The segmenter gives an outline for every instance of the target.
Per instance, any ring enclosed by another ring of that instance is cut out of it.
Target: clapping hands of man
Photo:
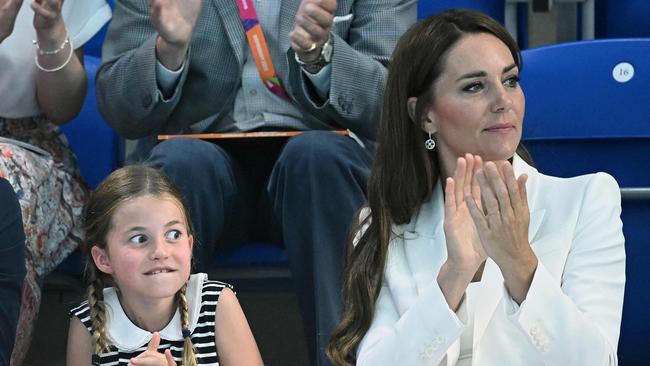
[[[158,34],[156,45],[157,59],[167,68],[171,70],[177,70],[182,66],[188,49],[196,22],[201,10],[202,0],[149,0],[150,14],[151,21]]]
[[[336,0],[303,0],[300,5],[295,17],[295,27],[289,34],[291,42],[291,47],[301,60],[305,62],[311,62],[319,58],[320,53],[323,46],[328,39],[333,24],[334,16],[337,6]]]

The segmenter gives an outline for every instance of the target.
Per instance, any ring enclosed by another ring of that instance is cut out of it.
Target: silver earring
[[[435,148],[436,144],[434,140],[433,141],[431,132],[428,132],[429,137],[424,143],[426,149],[428,150],[432,150]]]

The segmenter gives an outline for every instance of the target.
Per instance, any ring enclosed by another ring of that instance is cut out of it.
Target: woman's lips
[[[489,127],[484,130],[490,132],[502,133],[506,133],[511,131],[514,130],[514,126],[510,124],[497,124],[499,125],[494,125]]]

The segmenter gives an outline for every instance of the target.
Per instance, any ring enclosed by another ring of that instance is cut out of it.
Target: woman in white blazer
[[[518,80],[522,60],[515,42],[501,25],[485,15],[469,11],[450,11],[418,22],[400,39],[390,65],[378,137],[379,145],[368,188],[368,201],[352,234],[343,286],[345,313],[331,340],[328,353],[336,365],[589,365],[617,365],[617,347],[621,318],[625,277],[625,258],[619,188],[611,176],[601,173],[566,179],[547,176],[538,172],[520,143],[525,101]]]

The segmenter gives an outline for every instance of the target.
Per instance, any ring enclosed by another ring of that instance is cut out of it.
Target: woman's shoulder
[[[586,193],[593,191],[600,193],[606,196],[613,195],[615,196],[620,195],[619,186],[617,182],[613,176],[604,172],[599,172],[570,177],[559,177],[546,175],[539,172],[540,188],[552,191],[569,191],[575,193],[579,191]]]

